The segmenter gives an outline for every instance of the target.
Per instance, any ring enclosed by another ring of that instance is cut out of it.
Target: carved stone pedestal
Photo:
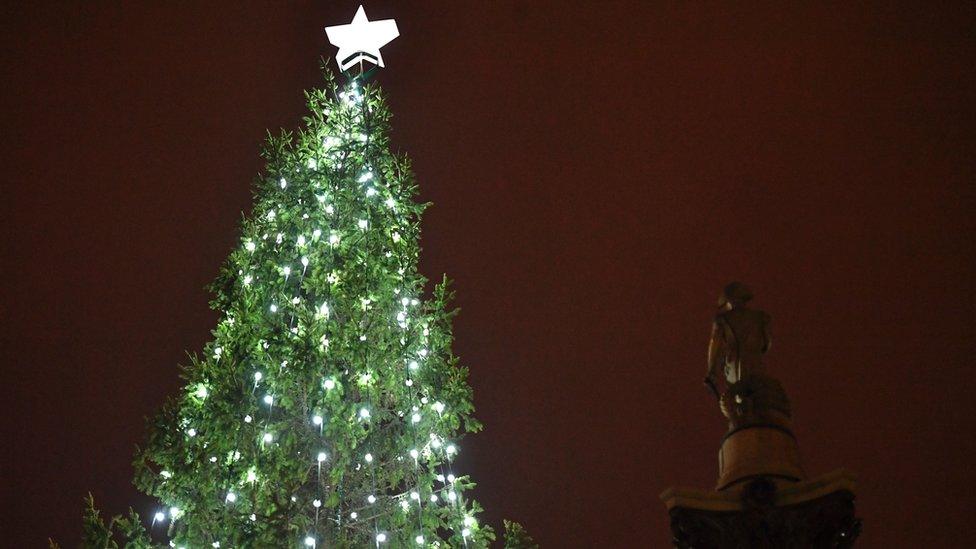
[[[740,480],[720,491],[706,491],[671,487],[661,495],[671,517],[672,543],[677,549],[802,548],[849,548],[860,533],[861,523],[855,516],[854,475],[844,470],[839,470],[811,480],[792,482],[760,476]]]
[[[735,430],[726,435],[719,450],[719,477],[716,490],[728,489],[748,480],[764,476],[783,481],[799,481],[805,477],[801,466],[798,447],[789,425],[784,422],[781,424],[752,425]]]

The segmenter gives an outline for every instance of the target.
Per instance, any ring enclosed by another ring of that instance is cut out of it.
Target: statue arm
[[[722,331],[717,321],[713,322],[711,334],[708,347],[708,354],[707,358],[708,366],[706,378],[712,380],[716,379],[719,373],[719,369],[722,361]]]

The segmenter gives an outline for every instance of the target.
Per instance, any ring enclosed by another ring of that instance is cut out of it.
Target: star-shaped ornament
[[[372,21],[368,21],[364,8],[360,5],[351,23],[344,25],[331,26],[324,28],[331,43],[339,48],[336,59],[342,72],[362,61],[368,61],[381,67],[385,66],[379,49],[400,35],[395,20],[391,19]]]

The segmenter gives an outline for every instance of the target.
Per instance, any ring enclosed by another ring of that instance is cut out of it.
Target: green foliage
[[[505,535],[504,538],[504,547],[507,549],[538,549],[539,547],[520,524],[514,521],[504,520]]]
[[[119,515],[114,517],[106,524],[95,507],[92,496],[90,494],[85,500],[85,508],[83,518],[82,546],[86,549],[147,549],[159,546],[153,545],[137,514],[131,509],[126,517]],[[51,548],[58,547],[52,541]]]
[[[372,546],[380,533],[391,547],[427,545],[441,547],[482,547],[495,538],[491,529],[477,522],[480,506],[464,494],[475,484],[453,465],[461,435],[482,428],[476,420],[466,370],[452,353],[451,296],[446,278],[424,298],[425,278],[418,272],[420,215],[426,206],[415,201],[417,190],[408,159],[388,151],[389,112],[379,89],[351,84],[340,86],[329,75],[326,88],[307,93],[309,112],[300,131],[269,136],[263,152],[267,171],[256,181],[253,213],[242,221],[241,244],[232,251],[214,283],[212,306],[221,314],[211,342],[183,368],[185,387],[150,421],[148,441],[135,460],[137,487],[160,499],[166,519],[154,525],[154,536],[165,533],[176,547],[257,547],[300,546],[307,538],[318,547]],[[148,538],[134,515],[104,524],[91,504],[85,518],[86,546],[113,548],[115,537],[133,540],[123,547],[148,547]]]

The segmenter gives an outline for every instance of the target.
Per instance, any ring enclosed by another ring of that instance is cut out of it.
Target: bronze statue
[[[771,346],[769,326],[772,318],[766,312],[748,308],[747,304],[753,297],[752,292],[742,283],[734,282],[727,285],[719,299],[719,312],[714,319],[708,351],[708,368],[705,383],[718,399],[722,412],[729,420],[731,430],[754,424],[777,424],[788,425],[791,414],[789,402],[779,381],[766,374],[763,356]],[[725,392],[720,391],[716,383],[721,369],[724,374]]]

